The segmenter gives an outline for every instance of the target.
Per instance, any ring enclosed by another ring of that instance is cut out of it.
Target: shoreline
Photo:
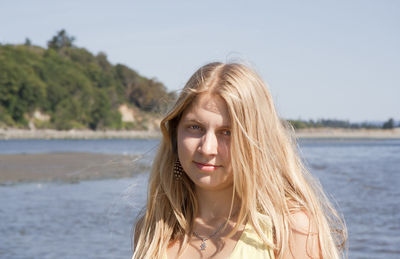
[[[76,183],[81,181],[120,178],[128,178],[140,173],[144,173],[150,171],[150,166],[145,164],[137,155],[114,155],[94,153],[78,152],[59,152],[57,153],[21,154],[0,154],[0,185],[10,185],[22,183],[43,182],[58,182]]]
[[[356,129],[334,128],[310,128],[308,129],[304,129],[296,130],[296,138],[301,138],[305,139],[310,138],[335,139],[400,139],[400,128],[388,129]]]
[[[51,129],[32,130],[26,129],[16,129],[12,128],[6,129],[0,129],[0,140],[15,139],[114,139],[112,138],[128,139],[160,138],[162,132],[156,131],[122,130],[121,131],[115,130],[96,131],[92,130],[68,130],[62,131]]]
[[[0,140],[17,139],[114,139],[124,139],[157,138],[161,137],[161,131],[139,131],[135,130],[129,131],[125,130],[121,131],[115,130],[95,131],[91,130],[75,130],[61,131],[50,129],[37,130],[21,129],[13,129],[15,128],[3,129],[0,128]],[[296,138],[321,138],[332,139],[336,138],[353,139],[400,139],[400,128],[386,130],[380,129],[358,129],[324,128],[310,128],[306,129],[300,129],[295,131]]]

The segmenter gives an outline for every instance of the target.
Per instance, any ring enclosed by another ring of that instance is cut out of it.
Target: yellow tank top
[[[272,249],[265,246],[262,240],[254,229],[251,224],[247,223],[243,232],[242,233],[240,238],[234,248],[229,258],[230,259],[241,259],[246,258],[257,259],[275,259],[274,254]],[[268,226],[269,227],[265,226],[264,232],[272,243],[273,241],[272,233],[272,229],[269,224]],[[167,259],[166,253],[162,259]]]
[[[274,254],[272,249],[265,246],[262,240],[254,229],[251,224],[247,223],[244,230],[233,251],[229,258],[230,259],[240,259],[244,258],[259,259],[275,259]],[[272,230],[269,226],[268,229],[265,229],[264,232],[272,243],[273,241],[272,234]]]

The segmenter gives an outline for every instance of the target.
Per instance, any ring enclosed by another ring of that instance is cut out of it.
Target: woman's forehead
[[[227,106],[225,102],[221,97],[217,95],[207,94],[201,94],[194,99],[194,100],[186,110],[183,115],[184,118],[196,120],[207,120],[211,116],[219,116],[223,120],[223,124],[230,125],[230,118]]]

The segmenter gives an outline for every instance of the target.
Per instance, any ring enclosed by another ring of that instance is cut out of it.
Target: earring
[[[182,175],[184,171],[184,169],[183,169],[179,160],[180,159],[177,159],[174,164],[174,168],[173,169],[175,180],[177,180],[178,181],[182,179]]]

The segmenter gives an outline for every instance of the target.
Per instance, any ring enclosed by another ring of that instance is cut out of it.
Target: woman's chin
[[[199,188],[206,190],[214,190],[212,191],[220,190],[228,188],[231,188],[233,185],[232,181],[227,180],[229,179],[223,180],[218,180],[212,178],[215,178],[210,175],[204,175],[202,176],[192,180],[196,187]]]

